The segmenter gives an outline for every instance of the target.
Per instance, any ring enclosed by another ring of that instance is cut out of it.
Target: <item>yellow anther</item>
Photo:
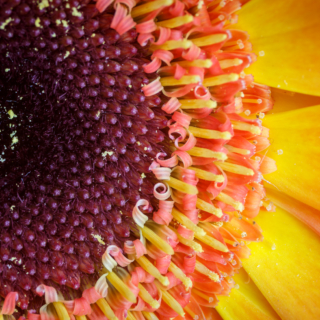
[[[198,261],[196,261],[195,270],[204,275],[209,277],[209,278],[215,282],[219,282],[220,280],[219,275],[216,273],[207,268],[207,267]]]
[[[162,294],[162,298],[165,303],[181,316],[184,317],[185,314],[181,306],[172,296],[168,291],[164,290],[163,289],[160,284],[155,281],[155,283],[159,290],[161,290]]]
[[[231,82],[237,81],[239,79],[239,75],[234,73],[229,73],[231,74],[226,74],[212,77],[208,78],[205,78],[203,82],[203,85],[207,87],[216,86],[224,84]]]
[[[210,100],[192,99],[189,100],[185,99],[178,100],[181,104],[180,108],[183,109],[193,109],[206,108],[210,108],[212,109],[217,107],[217,103],[214,101]]]
[[[169,285],[169,279],[166,277],[161,275],[161,274],[157,268],[144,256],[143,256],[138,259],[136,259],[136,261],[144,270],[150,274],[159,281],[162,285],[167,286]]]
[[[97,301],[96,303],[100,309],[109,320],[118,320],[110,306],[106,300],[107,299],[102,298],[98,300]]]
[[[177,221],[188,229],[195,232],[195,234],[202,235],[203,237],[206,233],[203,229],[199,227],[195,224],[186,216],[175,208],[173,208],[172,213],[173,216]]]
[[[225,34],[213,34],[211,35],[210,35],[198,38],[191,39],[194,44],[199,47],[202,47],[211,45],[222,42],[223,41],[227,39],[227,35]]]
[[[214,198],[219,201],[223,202],[232,206],[237,210],[241,211],[240,212],[244,210],[244,205],[242,203],[235,200],[233,198],[226,194],[222,192],[218,193],[220,194]]]
[[[158,49],[169,50],[169,51],[172,50],[181,48],[182,49],[189,49],[192,45],[192,41],[183,39],[184,40],[169,40],[164,43],[165,44],[159,45],[152,45],[150,46],[150,50],[153,51]]]
[[[144,288],[142,284],[139,283],[138,285],[139,291],[138,295],[148,304],[153,308],[156,309],[158,309],[160,306],[159,302],[157,300],[153,299],[149,292]]]
[[[221,152],[216,152],[205,148],[193,147],[193,148],[187,151],[187,153],[193,156],[207,158],[215,158],[219,160],[223,161],[227,159],[227,155],[225,153]]]
[[[239,121],[232,120],[231,122],[233,126],[234,129],[242,131],[247,131],[255,135],[260,135],[261,133],[261,129],[257,126],[252,124]]]
[[[185,24],[187,24],[193,21],[193,19],[194,19],[192,15],[183,15],[185,16],[181,16],[177,17],[167,20],[156,22],[156,24],[158,27],[175,28],[182,26]]]
[[[174,253],[174,251],[172,247],[165,241],[160,237],[153,231],[149,228],[145,226],[142,228],[140,228],[144,237],[147,239],[159,249],[169,255],[173,255]]]
[[[234,59],[228,59],[220,61],[219,62],[221,68],[224,69],[235,66],[241,65],[243,62],[243,60],[236,58]]]
[[[200,82],[201,80],[200,76],[196,75],[185,75],[187,76],[183,76],[179,79],[175,79],[173,76],[168,77],[164,77],[160,78],[160,83],[161,81],[162,86],[174,86],[185,85],[189,84],[196,83]]]
[[[130,320],[137,320],[134,316],[132,312],[128,311],[127,314],[127,318],[125,319]]]
[[[134,294],[124,282],[113,272],[109,272],[107,276],[107,278],[110,282],[123,297],[130,302],[135,303],[136,303],[136,298]]]
[[[198,194],[198,190],[196,186],[191,185],[181,181],[175,178],[171,177],[169,178],[171,179],[165,182],[172,188],[182,192],[185,193],[189,194],[194,195]]]
[[[211,59],[195,59],[197,60],[187,61],[182,61],[172,62],[171,65],[174,66],[178,64],[182,67],[187,68],[191,67],[195,67],[210,68],[213,64]]]
[[[251,169],[244,166],[239,165],[227,162],[214,162],[214,164],[218,166],[222,170],[237,174],[245,175],[248,176],[252,176],[254,175],[254,171]]]
[[[223,214],[220,208],[216,208],[216,207],[206,202],[201,199],[198,198],[196,203],[196,207],[199,209],[204,211],[215,215],[220,218]]]
[[[168,270],[174,274],[176,278],[177,278],[182,281],[183,285],[184,285],[186,290],[188,291],[192,286],[193,284],[191,279],[185,275],[183,271],[177,266],[172,262],[170,262],[169,268]]]
[[[148,2],[139,6],[134,7],[131,12],[131,14],[132,18],[136,18],[136,17],[144,15],[148,13],[156,10],[164,6],[168,6],[172,5],[174,1],[172,0],[158,0],[154,1]]]
[[[188,169],[195,171],[196,175],[199,179],[202,179],[208,181],[224,182],[224,180],[225,180],[223,175],[217,175],[205,170],[200,169],[195,167],[189,167]]]
[[[69,320],[70,318],[69,314],[68,313],[66,308],[62,302],[53,302],[54,307],[57,313],[59,320]]]
[[[201,128],[189,126],[189,131],[196,137],[208,139],[219,139],[228,140],[232,137],[229,131],[225,131],[223,132],[216,130],[203,129]]]
[[[191,248],[196,252],[203,252],[202,246],[198,243],[193,241],[194,240],[187,239],[183,237],[178,233],[176,229],[170,226],[169,226],[171,230],[173,230],[176,234],[178,238],[179,242]]]
[[[250,154],[250,151],[246,149],[238,148],[228,145],[224,145],[224,146],[228,151],[236,153],[243,155],[247,155]]]

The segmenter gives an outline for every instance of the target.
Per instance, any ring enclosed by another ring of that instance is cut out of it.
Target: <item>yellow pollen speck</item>
[[[272,250],[276,250],[276,245],[274,243],[271,248]]]
[[[142,144],[138,141],[137,140],[137,145],[141,146],[140,145]]]
[[[61,24],[61,20],[59,19],[58,19],[55,21],[57,25],[60,25]]]
[[[147,176],[143,173],[141,175],[142,180],[143,179]]]
[[[65,60],[70,54],[70,52],[68,51],[66,51],[64,58]]]
[[[260,51],[259,53],[259,57],[260,55],[261,57],[265,55],[265,52],[264,51]]]
[[[18,116],[11,110],[8,111],[9,117],[11,119],[12,119]]]
[[[37,19],[35,21],[35,25],[36,27],[40,27],[41,28],[42,27],[40,23],[41,21],[39,17],[37,17]]]
[[[62,23],[63,27],[68,27],[68,24],[66,20],[62,20]]]
[[[67,9],[71,8],[70,7],[69,3],[67,3],[66,6]]]
[[[11,145],[18,143],[18,141],[19,141],[17,136],[15,136],[12,138],[12,141]]]
[[[6,21],[1,24],[0,28],[1,30],[5,30],[5,27],[12,21],[14,20],[10,17],[10,19],[9,17]]]
[[[105,245],[105,243],[102,238],[101,235],[96,234],[95,236],[95,234],[91,234],[96,240],[97,238],[97,240],[100,244]]]
[[[10,70],[10,68],[6,68],[5,71],[5,72],[9,72]]]
[[[38,7],[40,10],[45,9],[43,8],[49,7],[49,3],[48,0],[43,0],[39,3]]]
[[[283,151],[284,150],[281,149],[277,150],[277,154],[280,155],[284,154],[283,153]]]
[[[101,153],[102,157],[105,159],[108,154],[110,156],[114,154],[114,152],[112,151],[105,151]]]
[[[72,15],[77,17],[81,17],[82,15],[82,13],[78,11],[74,6],[72,9]]]

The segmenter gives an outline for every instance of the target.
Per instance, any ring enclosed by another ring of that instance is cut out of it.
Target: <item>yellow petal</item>
[[[229,296],[218,296],[219,303],[216,308],[217,310],[224,320],[242,320],[246,319],[255,320],[265,320],[280,319],[279,317],[265,298],[253,282],[245,271],[241,269],[239,274],[235,275],[233,279],[239,285],[239,289],[233,289]]]
[[[265,179],[275,186],[278,190],[285,193],[290,196],[319,210],[320,208],[320,186],[319,182],[320,172],[320,150],[319,146],[320,142],[320,106],[315,106],[277,114],[273,115],[268,115],[264,118],[263,125],[270,129],[270,140],[271,144],[267,152],[267,156],[273,158],[276,162],[278,170],[270,174],[265,175]]]
[[[266,190],[267,192],[267,198],[272,201],[273,204],[280,207],[288,212],[304,223],[312,230],[320,236],[320,211],[317,210],[293,198],[278,191],[270,186],[267,186]]]
[[[274,105],[272,110],[267,114],[272,114],[276,113],[289,111],[301,108],[306,107],[314,106],[320,104],[320,97],[307,95],[302,94],[283,90],[274,88],[271,88],[271,96],[274,101]]]
[[[257,62],[253,63],[247,72],[253,74],[256,81],[274,87],[296,92],[320,96],[319,84],[320,68],[319,50],[320,44],[320,38],[319,34],[320,22],[319,16],[320,8],[320,1],[314,0],[306,0],[302,1],[290,0],[281,1],[279,0],[252,0],[245,5],[239,12],[239,23],[231,28],[240,28],[248,32],[250,36],[250,41],[253,46],[253,50],[258,56]]]
[[[258,243],[251,243],[249,246],[252,252],[251,258],[242,260],[245,269],[260,290],[281,318],[287,320],[296,319],[320,319],[320,310],[319,306],[320,296],[320,261],[319,257],[320,247],[320,238],[306,226],[291,215],[282,209],[278,208],[273,213],[265,212],[261,212],[256,219],[257,223],[261,226],[264,231],[265,241]]]

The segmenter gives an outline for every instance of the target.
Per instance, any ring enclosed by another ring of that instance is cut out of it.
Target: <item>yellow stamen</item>
[[[239,242],[233,240],[225,239],[224,237],[224,241],[229,244],[233,246],[233,247],[237,247],[239,244]]]
[[[158,269],[144,256],[143,256],[138,259],[136,259],[137,263],[147,272],[150,274],[159,281],[162,285],[167,286],[169,285],[169,280],[166,276],[162,276]]]
[[[107,301],[103,298],[100,298],[96,303],[100,309],[109,320],[118,320],[118,319],[115,315],[113,311]]]
[[[182,192],[185,193],[189,194],[194,195],[198,194],[198,190],[197,187],[186,183],[172,177],[169,178],[171,179],[165,182],[170,186],[170,187]]]
[[[179,79],[175,79],[174,77],[164,77],[160,78],[160,83],[161,81],[162,86],[172,86],[185,85],[193,83],[197,83],[201,81],[201,80],[200,76],[196,75],[185,75],[187,76],[183,76]]]
[[[204,275],[209,277],[209,278],[215,282],[219,282],[220,280],[219,275],[216,273],[207,268],[207,267],[198,261],[196,261],[195,270]]]
[[[152,312],[142,311],[143,316],[148,320],[159,320],[157,316]]]
[[[184,40],[169,40],[164,43],[165,44],[159,45],[152,45],[150,46],[150,50],[153,51],[158,49],[169,50],[169,51],[172,50],[181,48],[184,49],[189,49],[192,45],[192,41],[183,39]]]
[[[191,316],[193,320],[198,320],[199,318],[199,316],[194,313],[187,305],[185,308],[184,306],[184,310]]]
[[[181,104],[180,108],[183,109],[193,109],[206,108],[210,108],[212,109],[217,107],[217,103],[214,101],[210,100],[192,99],[189,100],[185,99],[178,100]]]
[[[223,214],[220,208],[216,208],[216,207],[206,202],[201,199],[198,198],[196,203],[196,207],[199,209],[215,215],[220,218]]]
[[[3,316],[4,315],[0,314],[0,320],[4,320]]]
[[[162,289],[160,285],[160,284],[155,281],[155,283],[159,290],[161,290],[162,294],[162,298],[167,305],[168,303],[169,307],[170,307],[181,316],[184,317],[185,314],[181,306],[171,295],[168,291]]]
[[[75,319],[78,320],[87,320],[87,319],[85,315],[79,316],[75,315]]]
[[[175,208],[173,208],[172,213],[173,217],[181,224],[185,226],[186,228],[195,232],[195,234],[198,234],[203,236],[206,234],[204,230],[195,224],[186,216]]]
[[[207,87],[216,86],[228,83],[229,82],[233,82],[238,80],[239,79],[239,75],[234,73],[229,73],[231,74],[226,74],[212,77],[208,78],[205,78],[203,81],[203,85]]]
[[[154,1],[148,2],[142,5],[134,7],[131,12],[131,14],[132,18],[136,18],[136,17],[144,15],[148,13],[156,10],[164,6],[168,6],[172,5],[174,1],[172,0],[158,0]]]
[[[193,16],[191,15],[186,15],[177,17],[171,19],[158,22],[155,24],[159,27],[174,28],[175,28],[179,27],[185,24],[187,24],[193,21]]]
[[[227,162],[214,162],[214,164],[218,166],[221,169],[225,171],[231,172],[237,174],[245,175],[248,176],[252,176],[254,175],[254,171],[251,169],[244,166],[239,165]]]
[[[158,309],[160,306],[159,302],[157,300],[153,299],[149,292],[139,283],[138,286],[139,290],[140,290],[138,294],[143,300],[153,308],[156,309]]]
[[[54,307],[57,313],[59,319],[62,320],[69,320],[70,318],[69,314],[68,313],[66,308],[62,302],[53,302]]]
[[[173,230],[176,234],[178,238],[179,242],[191,248],[196,252],[203,252],[202,246],[200,244],[189,239],[187,239],[183,237],[178,233],[176,229],[170,226],[169,226],[171,230]]]
[[[230,132],[226,131],[223,132],[215,130],[204,129],[196,127],[189,126],[189,131],[196,137],[208,139],[220,139],[227,140],[231,139],[232,136],[231,136]]]
[[[214,301],[213,297],[210,297],[208,296],[204,293],[196,289],[192,289],[192,293],[194,293],[199,296],[206,300],[206,301],[210,303]]]
[[[222,175],[217,175],[205,170],[200,169],[195,167],[189,167],[188,169],[192,170],[196,172],[196,176],[200,179],[202,179],[208,181],[224,182],[224,176]]]
[[[134,316],[130,311],[128,311],[127,316],[127,318],[125,319],[130,320],[137,320]]]
[[[237,148],[229,145],[224,145],[224,146],[228,151],[236,153],[243,155],[247,155],[250,154],[250,151],[246,149]]]
[[[182,61],[172,62],[171,65],[174,66],[178,64],[182,67],[187,68],[191,67],[195,67],[210,68],[213,64],[211,59],[195,59],[197,60],[189,61]]]
[[[199,47],[207,46],[222,42],[223,41],[227,38],[227,35],[225,34],[214,34],[210,35],[198,38],[191,39],[194,44]]]
[[[107,278],[110,282],[123,297],[130,302],[135,303],[136,303],[136,298],[134,294],[124,282],[113,272],[109,272],[107,276]]]
[[[241,65],[243,62],[243,60],[236,58],[234,59],[228,59],[220,61],[219,62],[221,68],[224,69],[229,68],[235,66]]]
[[[227,155],[225,153],[221,152],[217,152],[204,148],[194,147],[186,152],[188,153],[188,154],[193,156],[207,158],[215,158],[219,160],[223,161],[227,159]]]
[[[233,198],[226,194],[222,192],[218,193],[220,194],[214,198],[219,201],[223,202],[232,206],[237,210],[241,211],[240,212],[244,210],[244,207],[242,203],[235,200]]]
[[[256,135],[260,135],[261,133],[261,129],[257,126],[253,125],[249,123],[242,122],[240,121],[232,120],[231,122],[233,126],[233,128],[242,131],[247,131],[251,133]]]
[[[153,231],[147,227],[145,226],[142,228],[140,228],[144,237],[147,239],[159,249],[169,255],[173,255],[174,253],[174,251],[170,245],[160,237]]]
[[[196,233],[195,234],[195,238],[196,238],[202,242],[215,249],[219,251],[226,252],[228,252],[229,251],[227,247],[223,244],[214,238],[208,235],[206,235],[202,236]]]
[[[193,284],[191,279],[185,275],[183,271],[177,266],[172,262],[170,262],[169,268],[168,270],[174,274],[176,278],[177,278],[182,281],[183,285],[184,285],[186,290],[188,291],[192,286]]]

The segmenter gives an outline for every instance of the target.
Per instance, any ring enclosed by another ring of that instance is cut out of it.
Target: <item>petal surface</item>
[[[306,226],[281,208],[277,208],[275,212],[271,213],[267,212],[261,212],[256,219],[257,223],[261,226],[264,231],[265,241],[258,243],[251,243],[249,248],[253,251],[250,259],[243,260],[244,267],[259,289],[282,319],[286,320],[297,319],[320,319],[320,310],[319,305],[320,293],[319,289],[320,281],[319,275],[320,269],[320,261],[318,256],[320,248],[320,238]]]
[[[219,303],[216,308],[217,310],[224,320],[240,320],[247,319],[256,320],[254,319],[265,320],[280,319],[279,317],[265,298],[245,271],[244,269],[241,269],[239,273],[234,276],[235,281],[239,286],[238,290],[233,288],[229,296],[218,296]]]
[[[270,129],[270,141],[271,145],[266,153],[268,157],[273,158],[276,162],[278,170],[270,174],[265,175],[265,179],[273,185],[280,191],[285,193],[290,196],[319,210],[320,208],[320,186],[319,182],[320,170],[320,161],[319,163],[320,151],[319,145],[320,141],[320,106],[315,106],[272,115],[268,115],[264,118],[263,125]]]
[[[274,87],[296,92],[320,96],[319,84],[320,66],[320,62],[318,54],[318,50],[320,46],[320,40],[319,33],[320,21],[319,17],[320,5],[320,1],[308,0],[301,1],[291,0],[282,1],[276,0],[252,0],[244,5],[239,14],[238,24],[234,28],[241,28],[249,33],[254,52],[258,55],[258,59],[247,71],[255,76],[255,81]]]

